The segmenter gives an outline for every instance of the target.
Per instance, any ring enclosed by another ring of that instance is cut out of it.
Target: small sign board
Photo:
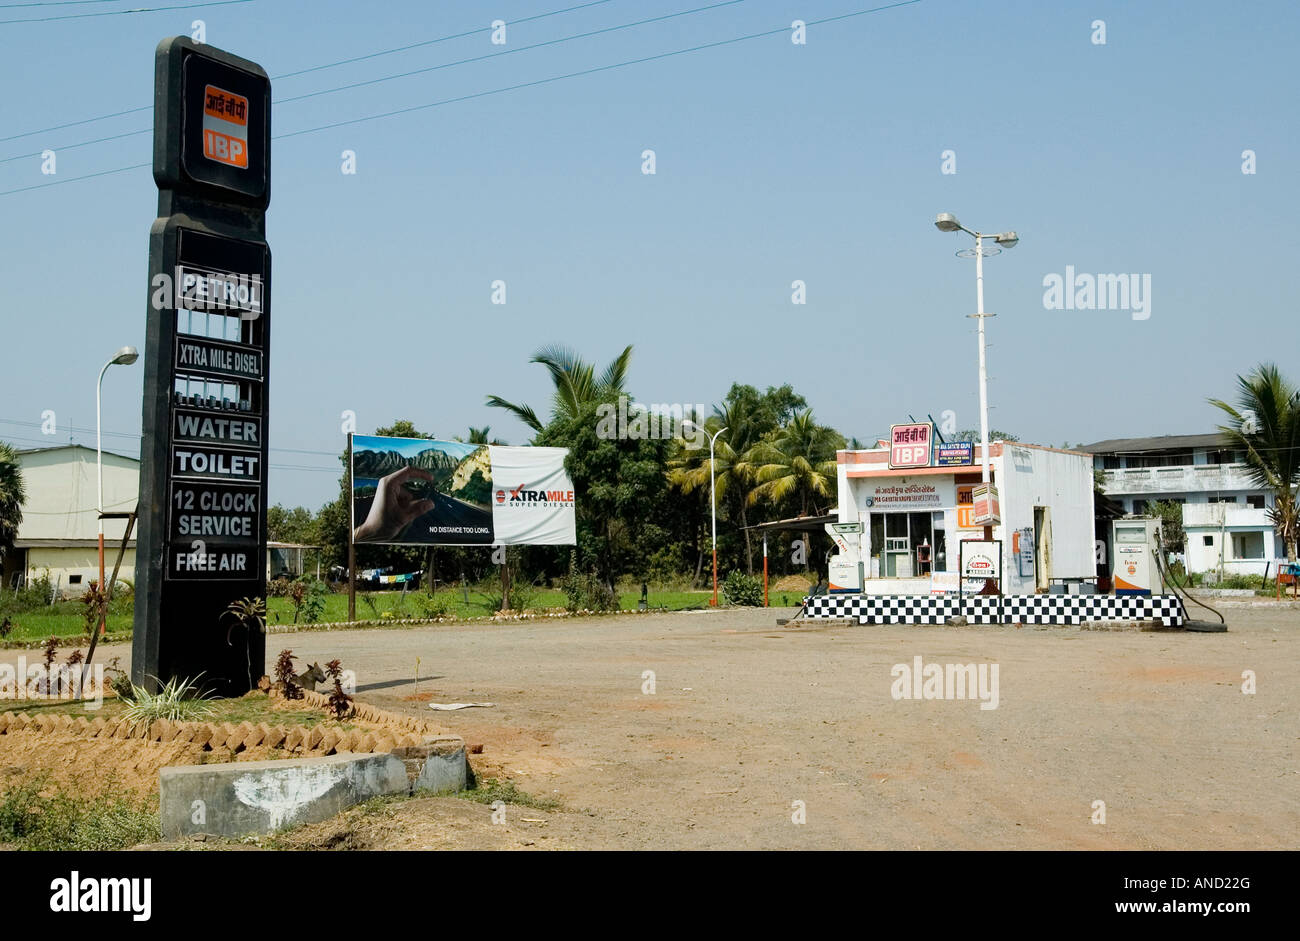
[[[968,466],[974,463],[973,442],[966,441],[960,442],[936,443],[934,447],[934,466]]]
[[[890,468],[909,468],[928,467],[931,462],[931,447],[933,435],[933,426],[929,423],[892,424],[889,464]]]
[[[861,534],[864,530],[864,524],[860,521],[855,522],[837,523],[831,523],[834,532],[842,534]]]
[[[1002,540],[974,540],[960,541],[960,574],[963,579],[1001,580],[1001,562]]]
[[[972,491],[973,509],[973,522],[977,525],[995,525],[1001,521],[997,487],[991,484],[980,484],[974,486]]]

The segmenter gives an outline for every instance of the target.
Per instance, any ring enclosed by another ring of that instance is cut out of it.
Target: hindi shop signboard
[[[562,448],[495,446],[429,439],[351,435],[353,544],[440,545],[576,545],[575,487],[563,464],[569,450]]]
[[[162,41],[156,52],[154,175],[159,188],[158,216],[151,229],[132,676],[136,685],[153,687],[174,678],[203,676],[206,686],[223,695],[243,694],[265,673],[265,635],[259,624],[234,617],[229,609],[234,601],[265,597],[271,257],[265,238],[265,209],[269,201],[270,84],[258,65],[184,37]]]
[[[932,427],[929,423],[912,423],[891,425],[891,438],[889,468],[910,468],[929,467],[931,459]]]
[[[973,449],[973,442],[966,441],[964,442],[936,443],[934,447],[934,466],[966,466],[974,464]]]
[[[937,510],[953,506],[956,499],[956,489],[951,478],[941,475],[903,476],[855,482],[862,501],[861,509],[873,512],[903,512],[917,510]]]

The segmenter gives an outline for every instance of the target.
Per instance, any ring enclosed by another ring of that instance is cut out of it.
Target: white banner
[[[489,446],[492,478],[492,516],[495,541],[499,544],[576,545],[574,484],[562,465],[569,451],[565,448]]]

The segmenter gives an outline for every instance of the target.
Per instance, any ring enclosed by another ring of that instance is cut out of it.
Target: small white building
[[[1088,445],[1096,469],[1104,472],[1104,492],[1134,515],[1144,515],[1156,501],[1174,502],[1182,506],[1186,564],[1189,573],[1264,574],[1266,567],[1275,572],[1277,561],[1286,559],[1286,549],[1267,514],[1273,498],[1254,481],[1240,451],[1236,451],[1216,433],[1196,435],[1170,435],[1142,438],[1112,439]]]
[[[1285,561],[1284,549],[1264,508],[1225,502],[1187,503],[1182,506],[1187,571],[1200,573],[1215,572],[1224,575],[1262,575],[1268,572],[1276,575],[1278,563]]]
[[[4,587],[12,588],[19,580],[35,579],[46,573],[62,595],[77,595],[84,591],[89,583],[98,579],[98,535],[96,450],[82,445],[70,444],[17,452],[27,496],[22,508],[23,517],[12,552],[4,558]],[[136,509],[139,487],[139,461],[133,458],[103,451],[104,511],[128,513]],[[126,527],[125,519],[111,519],[104,522],[106,573],[110,577]],[[134,579],[135,541],[132,536],[122,560],[119,579]]]
[[[925,594],[943,584],[956,589],[960,541],[983,538],[984,526],[975,524],[972,491],[981,481],[981,450],[975,444],[972,464],[891,469],[889,447],[838,452],[838,524],[861,524],[861,534],[831,532],[839,551],[831,566],[831,590],[857,590],[857,564],[861,560],[866,594]],[[1001,521],[993,527],[993,538],[1001,541],[1002,593],[1031,594],[1065,581],[1093,581],[1096,577],[1092,456],[1084,453],[1021,443],[995,442],[990,445],[991,482],[999,491]]]

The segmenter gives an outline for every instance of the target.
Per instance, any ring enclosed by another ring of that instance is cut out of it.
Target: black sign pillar
[[[271,259],[265,236],[265,213],[270,197],[270,81],[260,65],[179,36],[161,42],[156,51],[154,175],[159,190],[158,217],[151,228],[132,675],[135,684],[152,688],[173,678],[197,678],[217,693],[238,696],[252,687],[265,669],[265,636],[258,626],[227,611],[233,601],[265,598]]]

